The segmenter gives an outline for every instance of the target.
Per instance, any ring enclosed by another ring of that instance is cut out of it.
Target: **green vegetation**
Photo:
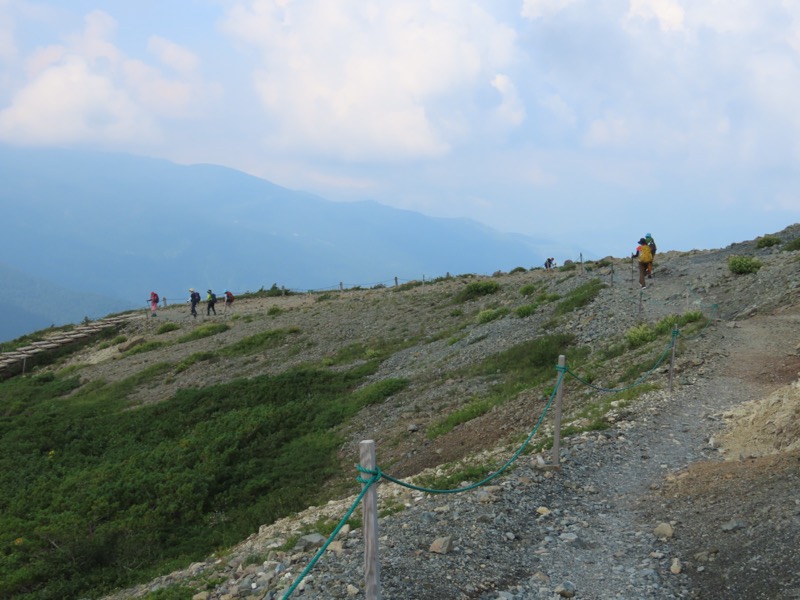
[[[565,264],[557,269],[561,272],[568,272],[573,271],[577,269],[577,265],[574,262],[570,262]]]
[[[368,405],[382,400],[407,385],[403,380],[383,381],[363,386],[364,378],[375,370],[375,362],[347,371],[331,372],[305,368],[198,389],[184,389],[166,401],[129,410],[127,396],[136,388],[173,370],[170,364],[159,364],[116,384],[98,382],[81,387],[77,376],[19,377],[0,383],[0,506],[4,507],[0,528],[0,597],[35,599],[97,596],[191,562],[241,540],[263,524],[322,500],[325,482],[339,471],[337,452],[343,440],[331,430]]]
[[[209,352],[199,352],[191,355],[180,362],[175,368],[175,373],[179,373],[186,370],[196,363],[207,361],[211,362],[217,358],[217,355],[213,352]]]
[[[577,365],[585,359],[589,352],[589,348],[574,348],[574,336],[567,334],[556,334],[541,337],[518,345],[488,358],[479,365],[464,372],[489,378],[495,382],[487,396],[474,398],[464,406],[450,413],[430,427],[427,433],[429,438],[433,439],[450,431],[459,425],[485,414],[494,407],[515,396],[522,391],[541,384],[554,377],[558,356],[571,348],[571,362]]]
[[[485,324],[500,318],[508,314],[511,310],[506,307],[500,307],[498,308],[492,308],[481,311],[476,318],[476,323],[481,324]]]
[[[535,312],[538,307],[538,304],[529,304],[527,305],[520,306],[515,309],[515,313],[519,318],[523,318],[527,317],[531,315]]]
[[[330,292],[326,292],[319,295],[315,297],[315,302],[321,302],[328,301],[334,299],[335,296],[331,293]]]
[[[651,384],[642,384],[614,394],[601,394],[596,396],[573,416],[571,423],[564,427],[561,432],[562,436],[566,436],[587,431],[596,431],[606,429],[610,426],[606,417],[610,411],[622,409],[629,405],[632,401],[647,392],[659,389],[659,385]]]
[[[532,295],[537,292],[540,288],[540,286],[535,284],[526,284],[521,286],[519,290],[521,295],[527,297]]]
[[[168,322],[161,325],[158,329],[156,333],[159,335],[167,333],[176,330],[180,329],[180,325],[176,323]]]
[[[781,249],[783,251],[795,251],[800,250],[800,237],[791,240],[783,245]]]
[[[276,305],[272,305],[267,311],[267,315],[270,316],[274,317],[279,315],[283,313],[285,311]]]
[[[587,305],[593,301],[601,291],[607,286],[598,279],[593,279],[571,291],[562,301],[557,304],[554,311],[556,315],[563,315],[570,312]]]
[[[478,281],[467,284],[465,288],[455,295],[454,300],[457,303],[464,302],[476,299],[480,297],[493,294],[499,291],[501,286],[495,281],[488,280],[484,281]]]
[[[166,342],[154,340],[152,341],[147,341],[140,344],[134,346],[128,350],[123,354],[126,356],[130,356],[147,352],[160,348],[164,347],[168,345]]]
[[[419,475],[413,479],[414,485],[431,489],[447,490],[459,488],[462,482],[467,482],[474,483],[483,480],[494,472],[498,468],[494,465],[461,465],[460,467],[445,475],[438,476],[433,474]]]
[[[289,336],[300,333],[300,329],[296,327],[291,328],[271,330],[263,332],[247,337],[219,350],[218,354],[222,356],[245,356],[259,353],[282,346],[286,341]]]
[[[731,256],[728,260],[728,266],[730,271],[735,274],[750,274],[755,273],[762,267],[762,262],[755,258],[743,256]]]
[[[208,337],[227,331],[230,327],[225,323],[209,323],[200,326],[185,335],[178,338],[177,343],[184,343]]]
[[[757,239],[756,246],[758,249],[767,248],[777,245],[781,244],[781,240],[778,236],[772,235],[766,235]]]
[[[510,271],[510,274],[520,273],[524,273],[528,271],[524,268],[525,267],[519,266],[517,267],[516,267]]]
[[[295,295],[293,291],[278,287],[274,282],[271,287],[267,290],[262,286],[257,292],[246,292],[238,297],[242,298],[262,298]]]

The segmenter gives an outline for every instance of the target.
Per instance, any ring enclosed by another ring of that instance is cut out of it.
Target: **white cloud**
[[[318,154],[357,159],[440,157],[448,152],[455,136],[461,135],[473,125],[468,115],[474,110],[472,94],[513,59],[515,33],[495,20],[476,3],[455,0],[388,2],[310,0],[279,6],[273,3],[252,1],[240,4],[229,14],[225,29],[240,42],[258,49],[263,64],[254,74],[255,85],[265,109],[273,120],[270,142],[285,148],[308,149]]]
[[[30,85],[15,95],[11,107],[0,113],[0,139],[11,142],[40,143],[108,142],[112,143],[135,139],[152,138],[156,136],[152,123],[136,106],[129,96],[114,87],[108,79],[92,73],[87,63],[78,57],[67,57],[59,66],[46,68]]]
[[[577,125],[577,118],[574,111],[569,105],[559,94],[551,93],[540,100],[540,105],[546,109],[561,122],[565,123],[571,126]]]
[[[199,62],[197,56],[192,52],[187,49],[160,36],[152,36],[148,42],[148,50],[158,58],[160,62],[183,74],[191,74],[196,70]]]
[[[685,13],[680,3],[675,0],[630,0],[629,8],[627,18],[631,20],[638,19],[647,20],[654,19],[658,22],[659,26],[662,31],[680,31],[684,29],[684,21]]]
[[[524,18],[535,19],[556,13],[568,7],[576,2],[576,0],[524,0],[521,14]]]
[[[112,40],[118,24],[110,15],[101,11],[92,11],[85,16],[83,31],[63,36],[64,44],[43,46],[33,49],[25,59],[26,81],[19,82],[9,104],[0,113],[0,139],[21,143],[45,144],[50,143],[93,143],[102,145],[149,144],[162,139],[157,119],[164,117],[184,117],[195,113],[201,84],[191,76],[197,65],[197,58],[190,52],[164,38],[151,37],[148,46],[161,62],[185,77],[181,78],[167,78],[159,68],[126,56]]]
[[[500,106],[495,109],[495,114],[499,123],[508,125],[516,126],[522,123],[525,118],[525,107],[513,82],[507,75],[499,74],[492,79],[491,85],[500,93],[502,100]]]

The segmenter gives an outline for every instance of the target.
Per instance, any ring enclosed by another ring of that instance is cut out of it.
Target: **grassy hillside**
[[[590,381],[601,372],[603,386],[631,384],[664,352],[674,324],[696,332],[706,323],[700,311],[664,306],[661,315],[638,316],[629,293],[614,287],[612,264],[569,265],[555,274],[520,269],[490,278],[465,276],[396,287],[283,297],[264,293],[238,299],[233,313],[191,320],[185,307],[172,307],[153,319],[138,313],[112,338],[99,339],[24,376],[0,383],[0,597],[33,598],[95,597],[182,566],[237,543],[265,523],[355,490],[352,445],[367,435],[378,440],[383,462],[403,476],[521,434],[525,425],[516,416],[543,402],[553,385],[558,354],[568,354],[570,364]],[[586,391],[571,409],[571,430],[602,428],[609,401],[624,406],[638,391],[608,399]],[[593,319],[591,307],[604,298],[620,303],[623,315],[615,323],[614,333],[591,342],[575,325]],[[423,439],[408,434],[411,421],[423,430]],[[535,441],[540,447],[549,443],[545,434]]]

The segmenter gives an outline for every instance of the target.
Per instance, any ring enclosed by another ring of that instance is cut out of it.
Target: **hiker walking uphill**
[[[200,302],[201,298],[200,294],[193,288],[189,288],[190,294],[191,314],[195,319],[197,315],[196,308],[197,304]]]
[[[210,288],[207,292],[207,315],[211,315],[212,311],[215,316],[216,314],[215,306],[216,302],[216,296]]]
[[[652,259],[649,265],[647,275],[648,279],[653,277],[653,264],[657,249],[657,247],[653,237],[652,237],[651,233],[646,233],[645,238],[644,238],[651,251]]]
[[[644,237],[640,239],[636,251],[632,256],[634,258],[638,258],[639,270],[639,283],[641,288],[645,288],[645,278],[648,268],[652,266],[652,252]]]
[[[231,309],[232,309],[232,305],[235,299],[234,295],[228,290],[225,290],[224,294],[225,298],[224,305],[224,309],[226,313]]]
[[[159,300],[159,296],[155,291],[151,291],[150,299],[151,315],[153,317],[157,316],[157,311]]]

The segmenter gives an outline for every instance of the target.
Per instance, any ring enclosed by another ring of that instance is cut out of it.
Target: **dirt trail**
[[[697,400],[710,409],[716,407],[721,412],[708,414],[709,440],[703,450],[712,460],[697,460],[676,476],[667,477],[668,483],[650,503],[644,514],[666,513],[676,525],[675,545],[683,560],[683,568],[690,578],[697,598],[800,598],[800,556],[795,542],[800,531],[800,504],[796,488],[800,480],[800,451],[778,452],[797,440],[800,409],[800,390],[791,384],[798,379],[800,357],[796,354],[800,331],[800,311],[794,310],[778,314],[761,316],[722,326],[715,343],[719,359],[710,367],[711,375],[706,398]],[[719,452],[727,460],[719,461]]]

